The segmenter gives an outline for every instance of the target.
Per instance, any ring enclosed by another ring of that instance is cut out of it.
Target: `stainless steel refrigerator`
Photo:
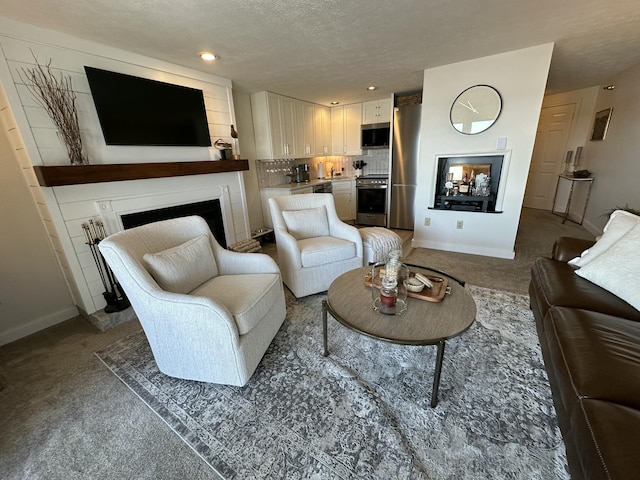
[[[390,206],[389,215],[389,228],[414,230],[414,205],[417,185],[416,185],[420,139],[421,111],[422,104],[394,107],[394,121],[392,151],[391,180]]]

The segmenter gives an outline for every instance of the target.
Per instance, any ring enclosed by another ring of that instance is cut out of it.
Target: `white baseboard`
[[[0,331],[0,346],[4,345],[37,332],[44,329],[75,317],[79,315],[78,309],[74,306],[50,314],[39,318],[37,318],[17,327],[4,331]]]
[[[515,250],[508,250],[465,245],[440,243],[425,241],[416,241],[415,238],[412,242],[412,247],[417,248],[419,247],[424,248],[470,254],[507,259],[515,259]]]

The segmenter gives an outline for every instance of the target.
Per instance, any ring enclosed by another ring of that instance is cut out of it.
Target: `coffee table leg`
[[[434,375],[434,379],[432,393],[431,403],[431,407],[436,407],[438,402],[438,395],[441,372],[444,354],[445,345],[445,341],[440,341],[437,345],[437,355]]]
[[[323,356],[327,357],[329,353],[328,351],[327,318],[327,301],[323,299],[322,304],[322,315],[323,335],[323,339],[324,351]]]

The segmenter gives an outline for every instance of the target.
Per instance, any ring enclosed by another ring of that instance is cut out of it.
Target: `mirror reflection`
[[[456,196],[460,195],[469,196],[486,196],[490,195],[490,180],[491,164],[459,164],[451,165],[446,174],[445,191],[443,192],[445,196]]]

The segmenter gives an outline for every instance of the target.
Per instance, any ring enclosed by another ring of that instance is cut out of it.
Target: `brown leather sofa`
[[[591,246],[594,242],[562,236],[556,241],[551,258],[537,258],[532,267],[532,276],[529,290],[531,304],[560,427],[566,447],[568,464],[572,479],[640,479],[640,312],[616,296],[574,273],[574,268],[565,263]]]

